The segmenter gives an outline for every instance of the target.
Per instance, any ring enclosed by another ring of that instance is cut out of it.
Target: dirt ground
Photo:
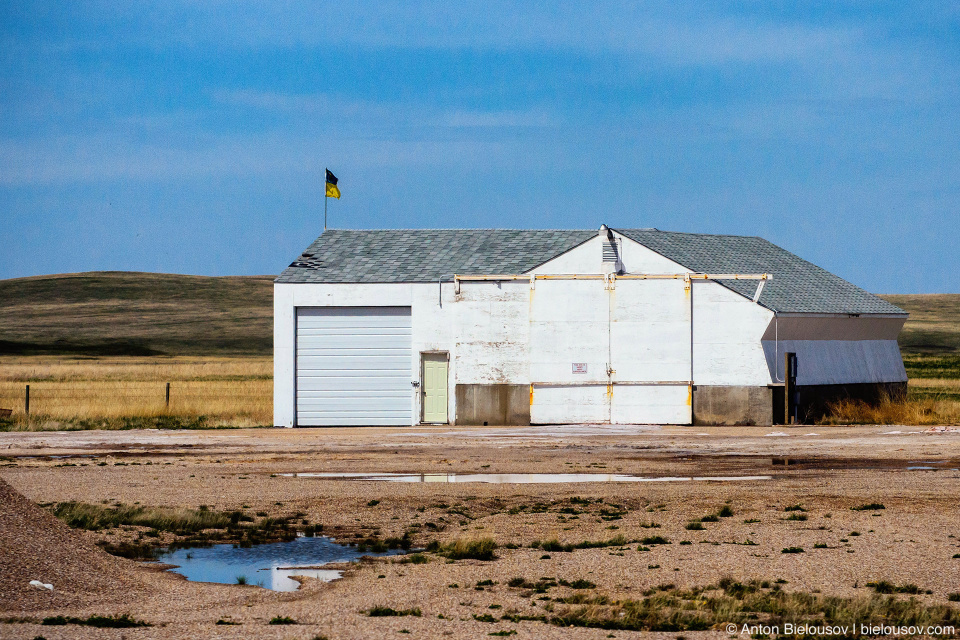
[[[591,594],[617,599],[640,599],[644,591],[669,582],[683,588],[712,584],[721,579],[783,581],[783,589],[840,596],[867,595],[869,581],[919,585],[921,601],[944,606],[960,588],[960,517],[960,432],[908,427],[569,427],[403,428],[187,431],[103,431],[0,433],[0,478],[34,503],[77,501],[256,510],[279,516],[300,512],[340,540],[377,531],[384,538],[415,529],[414,547],[466,538],[493,538],[499,545],[496,561],[448,560],[431,553],[427,564],[401,564],[403,555],[350,565],[342,579],[328,584],[308,579],[297,593],[278,593],[251,586],[193,583],[144,563],[110,558],[111,567],[120,566],[124,589],[90,589],[70,566],[77,593],[60,593],[57,571],[30,556],[40,552],[12,542],[0,550],[0,570],[24,572],[11,580],[53,582],[54,593],[9,600],[0,610],[1,638],[319,638],[485,638],[499,631],[520,638],[677,638],[677,634],[562,627],[533,620],[509,622],[502,615],[538,616],[554,606],[507,585],[513,577],[595,582]],[[606,473],[675,478],[669,481],[558,484],[392,483],[281,475],[304,472],[491,473]],[[123,614],[150,622],[151,628],[114,629],[37,625],[43,617]],[[621,533],[631,544],[546,553],[528,546],[532,541],[556,539],[561,543],[607,540]],[[420,617],[370,617],[364,612],[377,605],[423,610]],[[691,531],[685,525],[726,505],[734,514]],[[720,628],[682,634],[689,638],[731,637]],[[85,549],[108,534],[70,531],[83,538]],[[656,534],[671,543],[642,545],[635,542]],[[293,618],[297,625],[269,625],[276,615]],[[853,510],[870,502],[884,505],[882,510]],[[549,596],[573,593],[566,587],[556,587]],[[111,568],[101,580],[118,581]],[[802,553],[781,553],[790,546],[804,549]],[[787,520],[800,512],[807,520]],[[785,511],[796,504],[806,511]]]

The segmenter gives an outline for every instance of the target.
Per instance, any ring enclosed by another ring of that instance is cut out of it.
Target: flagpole
[[[326,191],[326,176],[327,170],[325,167],[324,178],[324,231],[328,230],[327,229],[327,201],[328,199]]]

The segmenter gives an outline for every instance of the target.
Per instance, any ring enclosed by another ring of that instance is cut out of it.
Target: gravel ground
[[[474,615],[513,613],[540,616],[549,602],[521,597],[522,590],[506,586],[511,577],[585,579],[597,584],[591,594],[638,599],[644,590],[660,584],[703,586],[728,575],[737,579],[785,580],[784,589],[844,596],[866,595],[869,580],[916,584],[933,593],[917,596],[930,604],[947,604],[947,594],[960,591],[960,483],[960,433],[928,433],[917,427],[684,428],[680,427],[316,429],[174,432],[170,431],[0,433],[0,479],[34,502],[115,500],[146,505],[245,509],[283,516],[299,511],[340,540],[379,531],[382,538],[416,528],[415,544],[487,536],[522,548],[499,550],[495,561],[432,559],[427,565],[402,564],[399,557],[350,565],[343,579],[327,584],[308,579],[297,593],[275,593],[251,586],[195,584],[151,566],[104,555],[93,543],[112,537],[105,533],[72,531],[0,483],[0,618],[38,620],[49,615],[129,614],[155,625],[149,628],[106,630],[73,625],[53,627],[22,621],[0,624],[0,638],[315,638],[486,638],[490,633],[515,630],[518,638],[607,638],[609,630],[558,627],[537,622],[479,622]],[[282,476],[294,472],[627,473],[648,476],[770,476],[769,480],[551,484],[408,484]],[[564,543],[611,539],[620,533],[632,541],[659,534],[672,544],[617,547],[548,553],[526,547],[531,541],[555,538]],[[361,612],[375,605],[422,609],[423,617],[371,618]],[[705,531],[686,530],[685,524],[727,505],[735,515],[705,524]],[[24,585],[33,577],[55,584],[53,595]],[[674,637],[678,635],[614,631],[614,637]],[[721,630],[683,633],[688,637],[730,637]],[[290,616],[298,625],[268,625],[273,616]],[[882,502],[884,510],[854,511],[851,506]],[[568,595],[574,591],[558,586],[550,596]],[[796,546],[805,553],[783,554],[781,549]],[[488,579],[496,583],[477,591],[475,584]],[[808,520],[786,520],[793,513],[804,513]],[[787,512],[784,508],[798,504],[807,511]],[[228,619],[241,625],[215,625]]]

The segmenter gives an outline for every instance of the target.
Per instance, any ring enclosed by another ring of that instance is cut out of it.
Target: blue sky
[[[496,2],[229,2],[205,1],[42,3],[6,1],[0,13],[0,278],[107,269],[219,275],[279,273],[322,230],[324,166],[337,173],[344,198],[329,204],[331,226],[346,228],[471,227],[569,228],[648,227],[679,231],[760,235],[874,292],[960,292],[960,6],[950,3],[780,3]]]

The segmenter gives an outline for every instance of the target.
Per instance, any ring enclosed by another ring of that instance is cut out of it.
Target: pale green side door
[[[448,360],[446,354],[422,354],[423,374],[423,421],[427,423],[448,423],[447,415],[448,395]]]

